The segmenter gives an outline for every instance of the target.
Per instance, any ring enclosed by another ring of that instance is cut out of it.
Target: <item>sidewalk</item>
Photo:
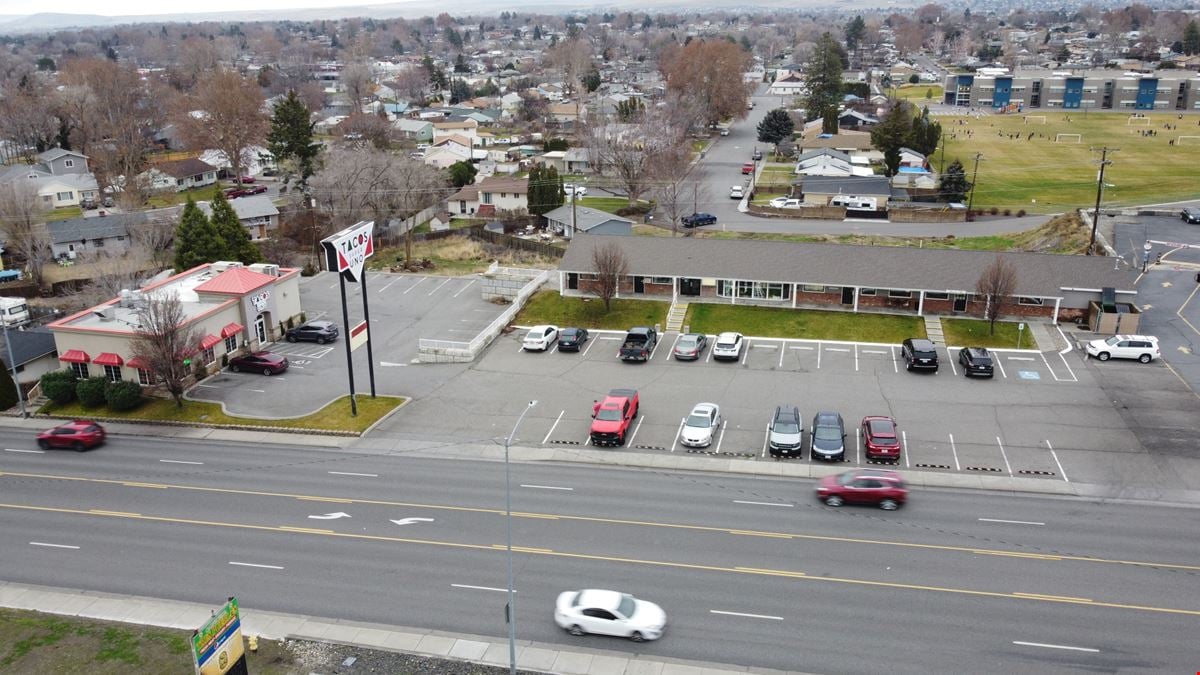
[[[508,643],[505,639],[455,634],[428,630],[261,611],[241,605],[242,634],[275,640],[296,639],[354,645],[373,649],[402,652],[496,666],[508,666]],[[203,624],[224,599],[209,605],[187,602],[0,582],[0,607],[193,631]],[[627,652],[584,648],[566,650],[557,645],[517,640],[517,668],[529,671],[570,675],[731,675],[735,673],[753,673],[783,675],[791,672],[636,655]]]

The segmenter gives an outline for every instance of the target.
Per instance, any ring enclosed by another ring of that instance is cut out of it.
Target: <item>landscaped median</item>
[[[359,435],[390,413],[407,402],[405,397],[385,396],[372,397],[359,394],[357,398],[357,416],[352,416],[349,396],[342,396],[312,414],[282,419],[265,419],[227,415],[217,403],[185,400],[182,407],[177,407],[173,401],[164,399],[147,399],[136,409],[125,411],[116,411],[103,407],[85,407],[77,401],[65,404],[48,403],[40,408],[36,414],[60,418],[85,418],[103,421],[160,423],[219,428],[230,428],[330,434],[335,435]]]
[[[966,347],[984,347],[996,349],[1022,349],[1037,350],[1038,346],[1028,325],[1023,331],[1019,330],[1019,323],[996,321],[994,334],[990,329],[988,321],[976,319],[944,318],[941,323],[943,329],[945,344],[949,346]]]
[[[514,319],[513,323],[520,325],[552,324],[561,327],[573,326],[594,329],[626,330],[633,326],[652,326],[665,323],[669,305],[663,302],[621,299],[612,299],[610,310],[606,311],[604,302],[597,298],[564,297],[553,291],[542,291],[532,296],[524,308]]]

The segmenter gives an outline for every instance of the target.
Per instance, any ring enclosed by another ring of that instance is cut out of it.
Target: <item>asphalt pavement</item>
[[[1200,525],[1171,506],[1109,503],[1087,499],[914,488],[911,503],[898,512],[820,506],[812,497],[812,482],[793,478],[521,462],[513,464],[513,533],[518,637],[561,650],[600,648],[663,661],[675,659],[822,672],[897,672],[950,672],[986,657],[985,671],[1183,670],[1192,665],[1190,617],[1200,616],[1200,595],[1187,580],[1194,572],[1194,545]],[[0,547],[7,581],[211,604],[236,594],[245,606],[273,612],[504,638],[504,470],[494,461],[438,459],[404,451],[378,453],[215,440],[171,442],[120,434],[94,453],[32,453],[28,434],[2,429]],[[582,587],[614,587],[663,604],[670,618],[665,638],[641,646],[602,637],[572,638],[553,625],[549,612],[558,591]]]

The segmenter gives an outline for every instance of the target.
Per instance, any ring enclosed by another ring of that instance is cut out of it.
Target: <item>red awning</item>
[[[89,355],[81,350],[71,349],[59,356],[59,360],[75,363],[87,363],[91,361]]]
[[[128,360],[125,365],[131,368],[143,370],[149,370],[150,366],[146,361],[139,357],[135,356]]]
[[[227,338],[241,332],[246,328],[244,326],[235,322],[229,324],[222,329],[221,334],[221,338]]]
[[[207,335],[200,341],[200,345],[201,349],[208,349],[221,342],[221,338],[214,335]]]
[[[92,362],[98,365],[107,366],[121,366],[124,364],[124,360],[119,355],[112,353],[100,353]]]

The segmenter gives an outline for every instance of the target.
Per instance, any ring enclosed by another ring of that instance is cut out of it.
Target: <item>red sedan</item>
[[[37,439],[39,447],[43,449],[58,448],[70,448],[80,452],[93,448],[103,443],[106,438],[106,432],[102,426],[91,420],[78,419],[39,433]]]
[[[250,354],[246,354],[232,358],[229,362],[230,371],[237,372],[245,371],[250,372],[259,372],[266,376],[285,372],[289,365],[287,358],[281,355],[270,352],[263,351]]]
[[[889,417],[881,416],[869,416],[862,419],[862,431],[865,449],[865,454],[868,459],[874,459],[898,461],[901,455],[901,443],[895,420]]]
[[[836,507],[846,504],[868,504],[875,505],[884,510],[895,510],[906,502],[907,494],[906,486],[901,476],[895,471],[870,469],[859,469],[845,472],[841,474],[822,477],[817,488],[817,497],[828,506]]]

